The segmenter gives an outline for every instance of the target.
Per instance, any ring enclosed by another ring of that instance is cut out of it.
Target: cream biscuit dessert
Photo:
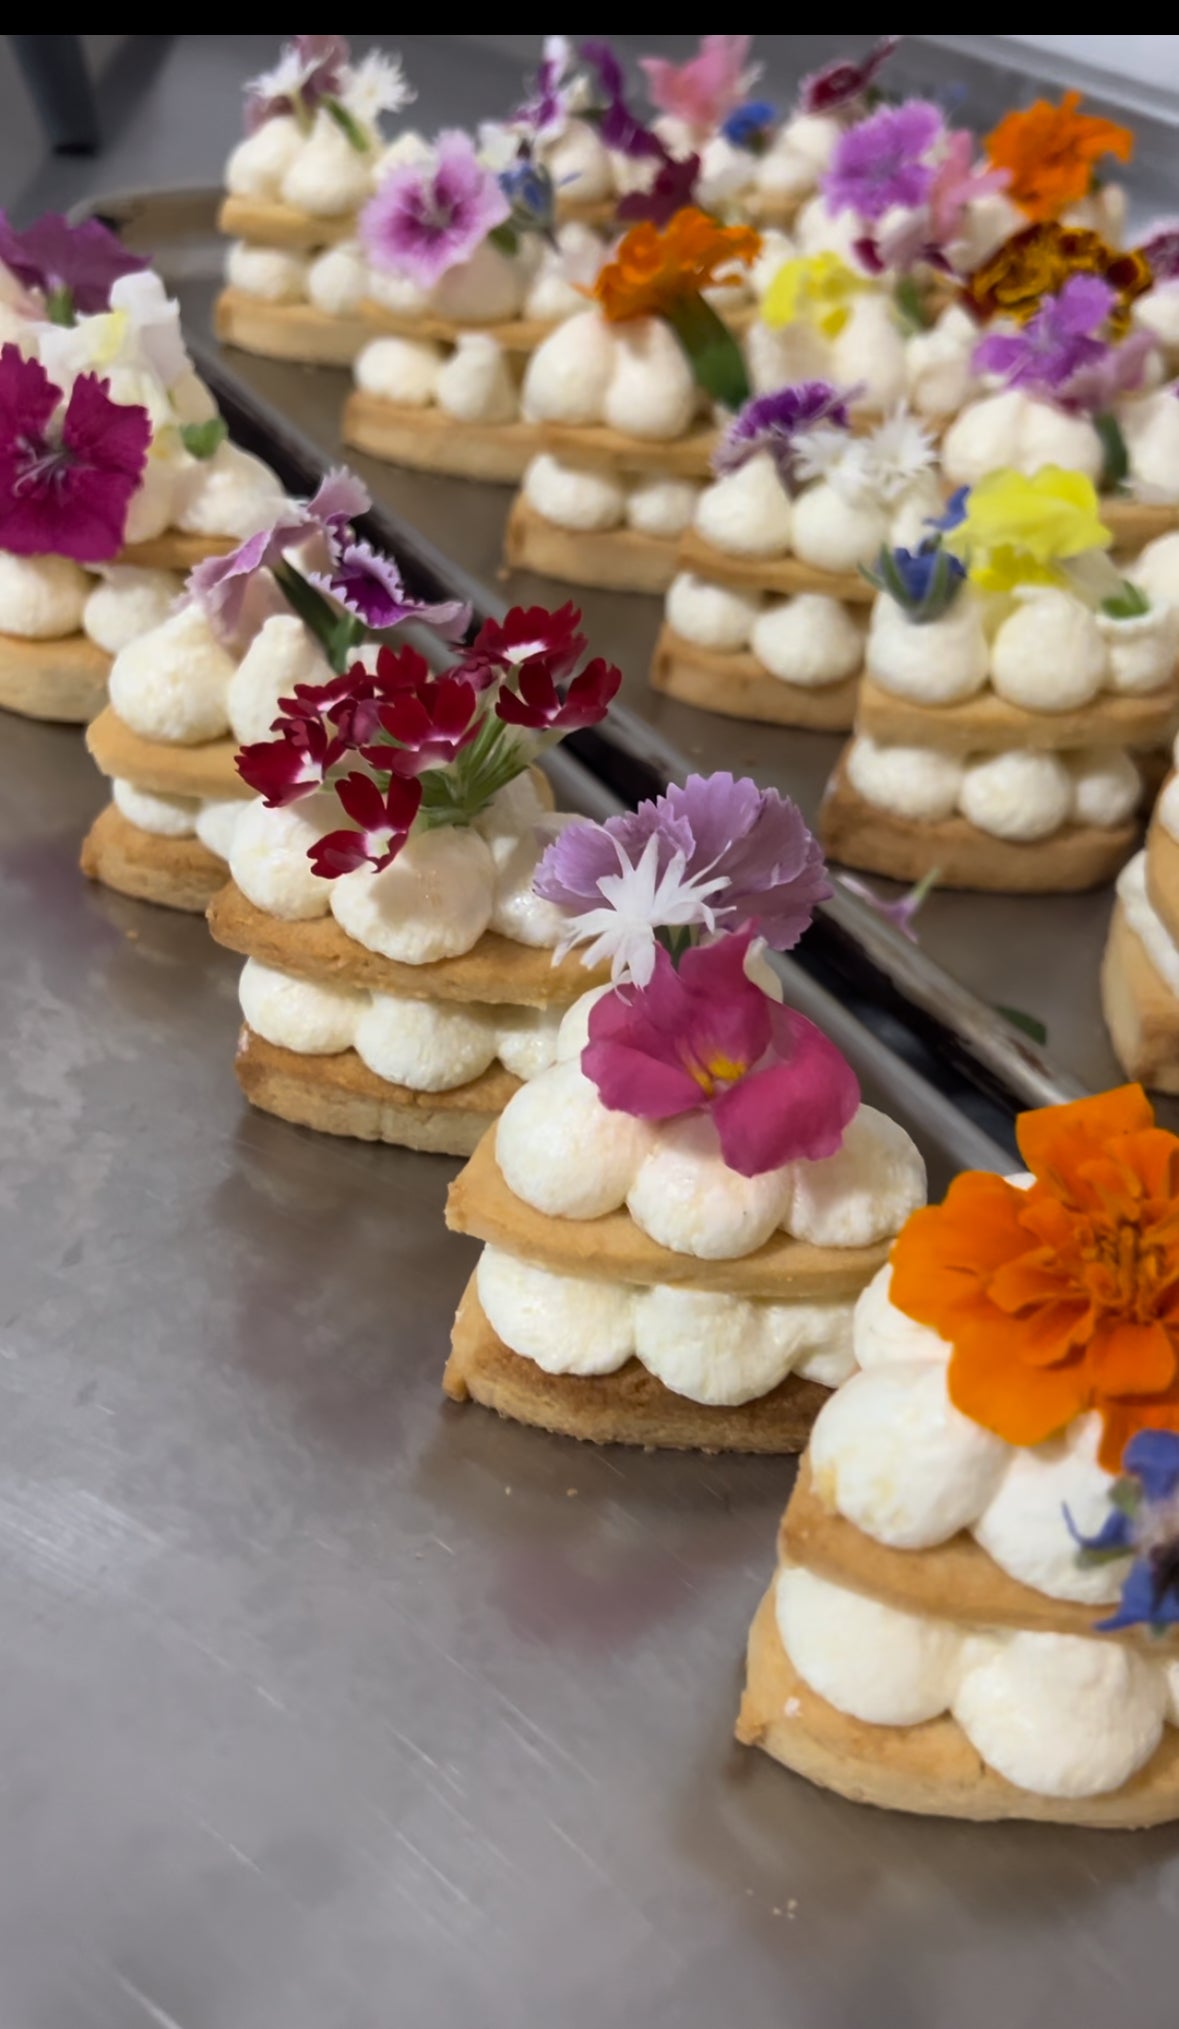
[[[690,524],[716,439],[715,415],[741,406],[750,393],[741,347],[709,298],[739,288],[738,271],[757,257],[760,237],[748,227],[722,227],[694,206],[676,211],[664,227],[645,222],[627,232],[593,284],[596,306],[566,323],[537,349],[526,368],[521,393],[521,409],[538,445],[509,516],[504,556],[508,566],[618,590],[666,591],[674,574],[675,542]]]
[[[178,308],[156,276],[96,220],[77,227],[51,214],[19,233],[0,219],[0,252],[9,280],[9,335],[0,352],[0,386],[8,423],[0,506],[0,705],[27,715],[65,722],[85,723],[101,708],[113,656],[165,618],[190,566],[252,532],[282,498],[279,484],[259,461],[230,444],[212,397],[195,373],[180,332]]]
[[[875,588],[864,574],[884,546],[919,542],[942,505],[932,438],[903,407],[866,433],[853,434],[847,398],[827,383],[807,382],[753,398],[738,414],[713,453],[714,480],[697,498],[692,526],[681,538],[651,674],[652,686],[688,703],[733,716],[820,730],[850,730],[864,664],[867,618]]]
[[[1029,1171],[1007,1179],[976,1171],[956,1178],[943,1205],[914,1213],[856,1306],[852,1342],[858,1370],[820,1412],[781,1528],[777,1572],[753,1622],[737,1738],[851,1800],[894,1809],[977,1820],[1021,1818],[1099,1827],[1141,1827],[1179,1815],[1179,1691],[1174,1504],[1179,1465],[1170,1317],[1179,1139],[1157,1127],[1140,1085],[1021,1116],[1017,1139]]]
[[[610,962],[612,983],[580,998],[560,1024],[554,1064],[513,1098],[450,1190],[448,1224],[484,1244],[457,1316],[443,1387],[456,1402],[472,1399],[513,1419],[591,1441],[712,1450],[795,1451],[826,1394],[852,1372],[849,1329],[855,1301],[910,1209],[924,1200],[924,1166],[911,1138],[892,1120],[862,1103],[852,1069],[821,1031],[790,1007],[765,951],[794,944],[828,889],[818,848],[793,804],[726,774],[694,778],[628,816],[569,826],[544,854],[536,892],[569,915],[565,945],[584,944],[588,961]]]
[[[367,491],[348,474],[330,473],[310,502],[287,501],[275,482],[266,524],[235,549],[193,568],[156,623],[121,644],[110,665],[109,701],[87,730],[87,744],[113,795],[84,840],[81,864],[87,876],[135,898],[201,914],[226,879],[230,844],[252,792],[234,762],[238,746],[268,738],[282,700],[332,682],[338,647],[375,657],[363,644],[370,619],[392,629],[410,618],[451,622],[465,609],[424,607],[406,595],[393,562],[357,539],[351,522],[371,505]]]
[[[511,609],[502,622],[489,621],[438,677],[417,648],[367,644],[338,676],[298,684],[236,761],[242,780],[260,798],[244,806],[226,850],[230,880],[213,899],[208,916],[215,940],[244,957],[237,1077],[252,1105],[323,1132],[467,1155],[515,1092],[553,1062],[560,1021],[585,984],[576,960],[554,958],[564,919],[532,891],[535,869],[546,844],[575,819],[556,811],[536,759],[565,731],[601,720],[621,674],[598,658],[573,676],[585,648],[575,610]],[[451,637],[467,623],[466,611],[416,608],[416,618]]]
[[[1170,742],[1178,704],[1179,608],[1159,588],[1171,570],[1167,555],[1140,559],[1141,583],[1109,563],[1110,532],[1099,518],[1097,495],[1081,475],[1047,468],[1032,478],[1001,471],[956,496],[938,526],[916,550],[883,550],[876,574],[882,589],[869,619],[865,666],[853,735],[825,792],[819,828],[829,854],[850,866],[912,882],[938,868],[944,885],[1012,892],[1079,891],[1113,876],[1133,851],[1143,784],[1138,758]]]
[[[1101,972],[1102,1007],[1115,1055],[1126,1074],[1154,1091],[1179,1092],[1179,776],[1174,772],[1178,757],[1172,752],[1172,769],[1153,808],[1144,849],[1128,861],[1119,873]]]

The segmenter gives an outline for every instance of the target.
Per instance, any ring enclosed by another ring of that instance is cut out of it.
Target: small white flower
[[[701,926],[713,931],[716,919],[707,899],[729,884],[724,877],[687,877],[684,853],[676,852],[661,876],[658,872],[660,836],[651,834],[637,863],[631,863],[618,840],[613,840],[620,864],[620,874],[603,876],[597,884],[604,905],[573,917],[554,955],[562,958],[574,945],[592,940],[582,959],[587,968],[609,958],[615,985],[627,977],[641,987],[650,982],[655,966],[656,930]]]
[[[805,480],[830,480],[835,472],[846,463],[850,450],[861,442],[849,436],[846,430],[823,422],[810,429],[798,431],[792,438],[793,457],[799,476]]]
[[[881,502],[891,502],[907,491],[935,462],[935,450],[932,438],[920,420],[901,404],[865,438],[869,482]]]
[[[301,89],[310,73],[310,67],[292,42],[283,47],[277,64],[270,70],[246,81],[245,90],[247,97],[268,100],[293,97]]]
[[[405,77],[401,56],[390,57],[378,50],[372,50],[355,66],[347,70],[341,96],[345,109],[357,122],[375,131],[382,115],[398,113],[418,96]]]
[[[493,174],[498,174],[514,165],[519,153],[519,141],[516,131],[508,124],[496,121],[482,121],[478,128],[478,153],[481,161]]]

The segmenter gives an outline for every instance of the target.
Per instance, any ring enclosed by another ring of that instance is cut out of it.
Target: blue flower
[[[942,616],[953,601],[965,576],[964,566],[957,559],[942,549],[938,540],[934,539],[920,545],[916,550],[882,548],[874,568],[865,574],[895,601],[915,623],[926,623]]]
[[[777,109],[771,102],[764,100],[752,100],[736,108],[722,124],[721,133],[731,145],[755,152],[763,151],[770,130],[777,120]]]
[[[553,186],[549,171],[526,154],[500,173],[498,179],[502,191],[511,206],[511,225],[518,230],[550,231],[553,220]]]
[[[964,485],[955,490],[950,497],[941,516],[927,519],[926,525],[941,532],[947,532],[958,526],[966,517],[969,487]]]
[[[1128,1556],[1134,1557],[1115,1612],[1097,1625],[1099,1631],[1118,1631],[1140,1624],[1159,1634],[1179,1621],[1179,1433],[1149,1428],[1138,1432],[1126,1446],[1122,1462],[1126,1472],[1110,1488],[1111,1511],[1096,1534],[1086,1537],[1078,1530],[1066,1506],[1065,1522],[1078,1545],[1082,1562],[1098,1562]]]

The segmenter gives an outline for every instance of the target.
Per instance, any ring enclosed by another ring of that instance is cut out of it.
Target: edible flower
[[[676,958],[706,931],[753,927],[775,950],[790,950],[808,928],[816,905],[831,894],[821,850],[794,802],[723,771],[708,777],[694,776],[630,812],[597,823],[583,822],[567,827],[544,853],[534,883],[536,893],[566,910],[570,919],[559,950],[593,942],[586,965],[610,958],[616,981],[628,976],[642,986],[651,978],[658,943]]]
[[[761,317],[773,329],[799,321],[811,324],[827,338],[834,338],[844,329],[850,317],[852,298],[872,287],[867,277],[856,272],[834,251],[824,251],[813,255],[792,257],[778,269],[761,303]]]
[[[0,210],[0,261],[26,289],[39,291],[45,299],[45,313],[51,322],[73,325],[79,313],[88,315],[108,309],[112,285],[121,277],[139,273],[150,266],[145,258],[132,254],[108,228],[95,218],[73,225],[59,213],[46,213],[22,231],[13,227],[4,211]]]
[[[1147,1429],[1134,1434],[1124,1449],[1120,1475],[1109,1491],[1111,1511],[1098,1533],[1089,1537],[1078,1531],[1066,1506],[1065,1519],[1079,1547],[1078,1564],[1084,1567],[1132,1558],[1115,1613],[1095,1625],[1100,1632],[1115,1632],[1142,1625],[1160,1637],[1179,1622],[1179,1434],[1166,1429]]]
[[[556,34],[544,37],[541,61],[528,98],[513,116],[511,124],[527,132],[539,143],[552,142],[562,133],[575,101],[575,62],[572,44],[567,36]]]
[[[943,1204],[914,1213],[893,1246],[891,1300],[899,1309],[938,1333],[952,1348],[948,1373],[950,1399],[962,1413],[1015,1446],[1039,1445],[1086,1411],[1097,1410],[1102,1424],[1099,1462],[1116,1474],[1136,1433],[1156,1429],[1179,1430],[1179,1138],[1156,1126],[1150,1101],[1139,1085],[1127,1085],[1105,1094],[1023,1114],[1017,1122],[1017,1143],[1034,1181],[1026,1191],[991,1173],[968,1172],[955,1179]]]
[[[277,65],[246,83],[246,131],[255,132],[270,119],[282,115],[292,116],[307,130],[317,108],[323,101],[340,97],[351,52],[346,38],[336,35],[299,35],[283,47]]]
[[[913,623],[924,624],[942,617],[952,603],[966,575],[964,565],[936,539],[922,543],[916,550],[882,547],[875,565],[864,574],[891,597]]]
[[[730,145],[757,156],[764,154],[778,117],[776,105],[767,100],[750,100],[736,107],[721,124],[721,134]]]
[[[0,548],[24,556],[55,554],[88,564],[111,560],[123,545],[129,505],[146,469],[152,425],[145,409],[111,401],[106,383],[89,373],[75,378],[67,400],[38,361],[25,359],[16,345],[6,343],[0,351]]]
[[[1137,250],[1148,266],[1155,283],[1177,279],[1179,275],[1179,221],[1173,218],[1155,222],[1141,242]]]
[[[902,41],[900,35],[880,38],[862,60],[837,59],[803,78],[800,89],[800,112],[809,115],[826,115],[856,106],[872,89],[877,75]]]
[[[1129,130],[1103,118],[1080,113],[1081,93],[1068,90],[1058,106],[1041,99],[1026,109],[1009,112],[984,140],[985,151],[992,166],[1008,171],[1008,196],[1032,221],[1055,220],[1066,208],[1083,200],[1092,190],[1095,165],[1108,154],[1125,164],[1133,154],[1134,138]]]
[[[585,108],[585,116],[595,122],[604,145],[632,159],[667,159],[667,150],[657,135],[637,117],[627,102],[622,66],[609,44],[603,40],[591,39],[578,44],[578,55],[593,73],[597,96],[596,101]]]
[[[329,568],[322,573],[308,572],[308,582],[329,594],[373,632],[383,633],[410,619],[430,626],[443,639],[461,638],[470,620],[470,606],[459,600],[432,602],[417,600],[408,594],[395,560],[364,540],[345,540],[338,530],[331,544],[333,554]]]
[[[798,1160],[820,1160],[837,1152],[861,1097],[855,1074],[836,1047],[809,1020],[771,998],[745,971],[754,933],[748,930],[687,951],[677,967],[665,949],[658,949],[649,983],[615,988],[594,1002],[581,1066],[607,1108],[652,1121],[703,1115],[713,1122],[724,1164],[742,1176],[754,1177]]]
[[[659,228],[666,226],[676,213],[693,206],[701,167],[700,155],[693,153],[682,159],[670,157],[662,164],[648,188],[633,191],[622,197],[615,206],[615,219],[620,224],[632,224],[647,221]]]
[[[898,107],[884,107],[840,135],[821,185],[830,213],[852,210],[860,219],[873,224],[897,206],[912,210],[924,205],[930,194],[937,171],[931,155],[945,137],[945,126],[940,110],[928,101],[910,100]]]
[[[510,217],[512,206],[495,173],[479,159],[470,136],[458,129],[440,131],[427,161],[402,163],[388,172],[359,215],[359,234],[368,256],[377,268],[403,274],[422,288],[429,289],[449,270],[470,258],[480,244]]]
[[[1095,232],[1050,221],[1028,226],[1004,242],[963,284],[965,303],[982,319],[1003,315],[1023,324],[1035,315],[1046,297],[1055,296],[1073,274],[1090,274],[1109,282],[1117,297],[1109,318],[1111,336],[1120,336],[1128,326],[1132,301],[1152,285],[1151,269],[1141,250],[1115,250]]]
[[[1107,549],[1113,538],[1100,520],[1098,497],[1090,479],[1078,472],[1047,465],[1030,477],[1012,469],[992,473],[969,489],[962,502],[962,517],[941,537],[945,550],[965,564],[970,581],[984,591],[1009,591],[1024,584],[1063,584],[1069,581],[1061,565],[1090,551]]]
[[[1140,388],[1156,343],[1147,331],[1133,332],[1115,347],[1097,335],[1107,323],[1117,301],[1114,288],[1094,275],[1074,274],[1056,296],[1046,299],[1037,314],[1015,333],[990,333],[977,345],[972,363],[978,372],[999,374],[1007,385],[1044,395],[1066,410],[1106,417],[1119,395]]]
[[[280,702],[272,739],[244,747],[235,758],[240,777],[270,805],[281,806],[325,788],[335,792],[354,830],[330,832],[309,851],[314,872],[329,880],[366,863],[379,870],[394,858],[415,826],[469,825],[503,788],[527,770],[537,754],[572,729],[600,722],[622,680],[618,669],[597,658],[562,690],[557,685],[585,644],[576,630],[581,616],[571,607],[552,617],[539,608],[511,610],[501,622],[489,622],[470,649],[459,649],[450,666],[436,674],[418,649],[381,645],[374,671],[356,659],[325,686],[300,685]],[[285,559],[274,573],[296,613],[313,620],[312,601],[328,604]],[[350,618],[342,642],[381,639]],[[396,784],[413,789],[415,801],[394,792]]]
[[[893,926],[908,941],[915,944],[920,940],[913,924],[929,895],[941,879],[941,867],[930,868],[905,894],[895,898],[886,898],[858,877],[841,871],[838,876],[839,886],[867,905],[876,915]]]
[[[762,244],[758,233],[746,226],[720,226],[704,212],[690,206],[675,213],[663,228],[646,221],[630,229],[599,273],[592,290],[608,322],[660,315],[671,325],[700,385],[717,401],[736,410],[751,392],[738,344],[701,292],[709,286],[735,286],[737,277],[719,271],[738,263],[747,266],[756,258]]]
[[[712,470],[719,475],[735,471],[761,451],[769,452],[785,490],[795,492],[803,476],[798,469],[799,439],[821,426],[844,433],[851,427],[846,397],[826,382],[812,380],[753,397],[728,424],[712,456]]]
[[[646,77],[651,102],[660,112],[683,123],[696,141],[705,141],[743,101],[761,74],[763,65],[748,63],[753,37],[740,34],[702,35],[698,54],[680,65],[661,57],[641,57],[638,62]]]

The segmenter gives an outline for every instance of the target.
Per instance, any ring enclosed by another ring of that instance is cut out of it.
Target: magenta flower
[[[686,952],[677,970],[666,951],[658,949],[649,985],[616,989],[594,1003],[581,1064],[607,1108],[653,1121],[704,1113],[712,1119],[726,1166],[744,1176],[756,1176],[798,1160],[819,1160],[836,1153],[861,1100],[856,1076],[837,1048],[805,1017],[771,999],[744,972],[751,931]]]
[[[799,383],[751,398],[727,426],[712,455],[712,469],[720,475],[737,470],[759,451],[768,451],[774,461],[781,482],[788,492],[796,492],[800,476],[796,470],[797,437],[822,425],[834,429],[850,429],[848,397],[823,381]]]
[[[445,640],[461,639],[470,623],[471,605],[457,600],[432,603],[416,600],[407,593],[395,560],[376,551],[370,543],[360,540],[343,544],[330,571],[309,573],[309,582],[335,599],[374,632],[383,632],[411,619],[430,626]]]
[[[587,40],[578,45],[578,54],[595,74],[602,102],[593,110],[601,138],[606,146],[632,159],[667,159],[667,150],[659,139],[631,110],[626,100],[624,76],[619,60],[608,43],[602,40]]]
[[[421,781],[393,778],[383,792],[370,776],[357,772],[345,777],[334,785],[337,797],[356,829],[339,829],[316,840],[307,853],[315,873],[324,879],[334,879],[369,864],[378,872],[393,861],[403,847],[422,803]]]
[[[882,67],[903,40],[899,35],[881,38],[860,62],[839,59],[804,77],[800,89],[800,111],[809,115],[825,115],[853,106],[865,96]]]
[[[389,702],[381,704],[376,715],[381,730],[392,744],[375,743],[362,747],[361,758],[369,765],[409,780],[429,770],[449,765],[479,732],[478,694],[472,685],[455,676],[446,676],[398,692]]]
[[[1157,222],[1136,250],[1145,257],[1150,268],[1153,282],[1157,284],[1179,278],[1179,220],[1170,219]]]
[[[895,206],[913,210],[927,201],[935,180],[935,167],[924,157],[944,136],[943,118],[937,107],[922,100],[911,100],[898,107],[884,107],[842,135],[836,145],[831,166],[821,182],[828,207],[833,214],[849,209],[867,222],[876,222]]]
[[[497,673],[518,668],[529,661],[542,659],[552,674],[561,678],[575,666],[587,645],[585,636],[580,633],[581,611],[570,601],[555,611],[540,607],[512,607],[501,620],[486,619],[463,658],[463,674],[486,685]]]
[[[967,208],[978,199],[1006,187],[1011,178],[1009,170],[975,166],[974,160],[974,138],[967,130],[951,130],[946,134],[943,153],[936,167],[928,196],[931,236],[934,242],[944,248],[960,236]]]
[[[558,690],[551,667],[541,659],[522,664],[517,673],[518,692],[504,686],[495,702],[496,715],[506,723],[541,731],[567,733],[600,723],[622,683],[621,670],[599,657],[592,660],[568,687],[564,695]]]
[[[753,782],[722,771],[709,777],[691,776],[683,786],[671,785],[666,794],[601,824],[587,822],[568,827],[550,844],[539,865],[534,884],[537,893],[579,917],[601,907],[601,881],[619,873],[619,848],[626,863],[637,866],[649,838],[658,839],[656,874],[661,877],[678,857],[682,881],[707,884],[710,923],[720,929],[753,928],[777,950],[791,949],[809,926],[815,906],[832,894],[820,847],[795,804],[771,789],[759,790]]]
[[[58,413],[63,394],[37,361],[24,359],[18,347],[7,343],[0,351],[0,547],[22,556],[57,554],[86,564],[111,560],[122,546],[129,504],[144,474],[152,431],[145,408],[111,402],[106,383],[89,373],[75,379],[63,414]]]
[[[370,258],[376,267],[402,273],[423,288],[430,288],[450,269],[468,259],[493,229],[508,218],[511,208],[495,174],[480,162],[471,139],[460,129],[440,132],[430,163],[408,163],[389,171],[359,216],[360,237]]]
[[[700,138],[708,137],[747,96],[764,68],[761,64],[749,64],[752,36],[720,34],[701,36],[699,54],[680,65],[660,57],[643,57],[638,60],[647,80],[650,99],[659,111],[680,120]]]
[[[148,260],[130,253],[116,236],[96,218],[74,226],[60,213],[47,213],[21,232],[15,229],[0,210],[0,260],[26,288],[42,291],[51,316],[62,322],[73,322],[73,313],[94,314],[108,309],[111,286],[121,277],[148,269]]]
[[[348,750],[348,742],[325,726],[318,715],[274,722],[281,728],[281,738],[245,745],[235,756],[235,767],[243,780],[270,807],[283,807],[308,795],[323,785],[330,769],[338,764]]]
[[[291,114],[306,125],[322,101],[340,99],[351,51],[345,38],[334,35],[300,35],[284,46],[277,66],[253,79],[246,86],[246,127],[251,134],[276,115]]]
[[[883,920],[889,923],[910,942],[917,944],[920,940],[914,925],[917,915],[940,878],[941,868],[932,868],[902,896],[888,901],[865,882],[853,875],[841,872],[838,877],[840,886],[863,902]]]
[[[1098,336],[1116,300],[1116,293],[1106,282],[1091,274],[1072,275],[1054,297],[1047,298],[1034,318],[1014,333],[990,333],[976,346],[973,361],[976,370],[1000,375],[1007,386],[1045,397],[1073,412],[1092,414],[1106,413],[1121,394],[1139,388],[1156,343],[1149,333],[1137,331],[1115,346]]]
[[[573,106],[573,50],[567,37],[558,34],[545,37],[542,57],[530,96],[512,117],[511,125],[528,131],[537,142],[548,142],[560,135]]]
[[[696,203],[695,190],[701,167],[700,157],[694,153],[682,159],[667,158],[647,191],[636,190],[621,198],[614,209],[617,223],[629,225],[647,221],[662,229],[677,212]]]

